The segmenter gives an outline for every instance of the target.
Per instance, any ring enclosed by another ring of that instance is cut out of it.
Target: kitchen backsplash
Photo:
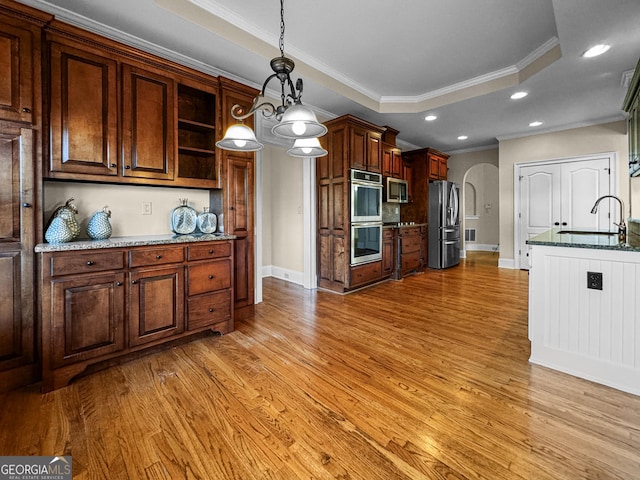
[[[400,205],[397,203],[382,202],[382,221],[385,223],[395,223],[400,222]]]
[[[74,198],[73,204],[78,208],[79,212],[76,217],[81,228],[81,238],[87,239],[87,224],[92,215],[107,205],[111,213],[110,223],[113,229],[112,237],[171,234],[170,215],[172,210],[179,205],[179,198],[188,198],[188,204],[200,212],[211,203],[209,190],[141,186],[131,185],[115,185],[88,183],[62,182],[44,182],[44,218],[45,226],[53,211],[59,206],[64,204],[70,198]],[[212,206],[212,211],[217,214],[216,206]]]

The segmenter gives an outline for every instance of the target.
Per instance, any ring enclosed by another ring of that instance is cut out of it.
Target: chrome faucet
[[[618,201],[620,205],[620,216],[619,214],[620,222],[619,224],[614,223],[614,225],[618,226],[618,236],[619,242],[624,243],[626,242],[626,238],[627,230],[626,225],[624,219],[624,205],[622,200],[616,196],[612,195],[604,195],[597,199],[594,205],[591,210],[590,214],[596,214],[598,209],[599,204],[603,199],[610,198],[614,199]]]

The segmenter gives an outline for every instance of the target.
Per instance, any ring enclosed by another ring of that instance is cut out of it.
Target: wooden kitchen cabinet
[[[0,0],[0,73],[0,120],[23,122],[30,125],[40,115],[41,81],[41,27],[53,17],[45,13],[18,3],[5,0]]]
[[[348,169],[353,168],[382,173],[382,135],[385,129],[349,115],[345,115],[325,123],[328,129],[327,134],[319,139],[324,148],[328,151],[328,155],[316,159],[317,215],[317,275],[319,287],[339,292],[349,291],[354,288],[379,281],[389,276],[383,265],[385,261],[351,267],[350,182]]]
[[[407,179],[409,183],[409,203],[402,206],[402,216],[418,224],[424,224],[428,223],[428,215],[429,181],[441,179],[447,180],[447,167],[448,155],[433,148],[418,149],[401,153],[406,166],[410,168],[410,172],[405,173],[411,177]]]
[[[447,163],[448,155],[438,152],[433,149],[429,149],[429,152],[427,152],[428,170],[428,175],[429,179],[434,180],[447,180]]]
[[[122,88],[123,105],[122,114],[123,163],[122,175],[126,177],[173,180],[175,163],[174,138],[175,134],[174,119],[175,83],[173,79],[157,72],[123,63],[122,68],[123,83]]]
[[[2,298],[0,304],[0,392],[37,380],[35,323],[37,294],[34,288],[35,275],[33,250],[36,233],[36,214],[34,204],[34,177],[38,178],[34,171],[34,133],[31,129],[21,128],[17,125],[0,125],[0,198],[0,290]]]
[[[411,273],[422,271],[422,262],[421,251],[422,245],[421,226],[412,226],[410,227],[402,227],[398,228],[397,241],[398,263],[396,266],[395,278],[399,279]]]
[[[215,149],[218,115],[218,79],[195,71],[54,20],[45,29],[49,70],[50,95],[48,123],[51,141],[47,149],[46,178],[105,182],[207,188],[219,188],[220,168]]]
[[[129,346],[135,346],[178,334],[184,332],[184,268],[183,264],[185,256],[184,247],[180,246],[164,247],[142,248],[129,251],[129,264],[132,269],[129,274]]]
[[[130,354],[207,330],[223,333],[233,330],[233,242],[228,239],[193,243],[51,252],[44,252],[41,257],[42,301],[42,366],[43,390],[48,391],[66,385],[69,381],[89,368],[92,370],[110,365]]]
[[[224,150],[218,150],[224,164],[223,169],[226,179],[224,191],[224,210],[225,232],[236,236],[234,243],[234,305],[236,318],[245,318],[253,314],[255,293],[254,236],[255,222],[254,215],[255,173],[254,169],[255,157],[254,152],[239,152]],[[247,87],[220,76],[221,94],[222,128],[219,133],[222,137],[227,127],[238,122],[231,115],[231,107],[236,104],[241,105],[247,112],[253,103],[253,99],[258,92],[254,89]]]
[[[92,177],[104,176],[109,177],[117,177],[119,172],[117,117],[118,113],[117,86],[117,62],[105,52],[83,49],[52,41],[49,45],[50,59],[50,154],[47,171],[49,177],[58,178],[65,174],[83,174]]]
[[[394,249],[395,236],[394,229],[390,228],[383,228],[382,251],[382,275],[392,275],[395,266]]]

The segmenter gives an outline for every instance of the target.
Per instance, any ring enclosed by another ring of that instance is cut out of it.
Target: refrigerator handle
[[[455,184],[453,184],[450,190],[449,204],[451,208],[450,215],[450,225],[458,225],[455,221],[458,217],[458,211],[459,207],[458,200],[458,192]]]

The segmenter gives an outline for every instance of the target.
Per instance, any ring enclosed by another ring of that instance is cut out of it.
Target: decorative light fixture
[[[284,13],[284,0],[280,0],[280,14],[281,18],[279,46],[281,55],[271,60],[270,65],[274,73],[267,78],[260,92],[254,99],[251,108],[245,112],[241,105],[235,104],[231,109],[231,116],[241,122],[260,109],[266,118],[275,117],[279,122],[271,129],[274,135],[295,140],[316,138],[323,135],[327,132],[327,128],[318,121],[313,111],[303,105],[301,99],[303,88],[302,79],[298,79],[295,86],[290,76],[296,64],[284,55],[284,34],[285,30]],[[231,150],[254,151],[260,149],[264,146],[258,142],[251,128],[241,123],[230,126],[223,139],[216,143],[219,148]],[[281,86],[281,105],[276,106],[265,100],[265,91],[269,82],[275,78],[279,79]],[[320,146],[318,141],[317,148],[325,152]],[[296,150],[295,144],[291,150]]]
[[[321,157],[326,155],[329,153],[324,149],[322,148],[318,139],[319,138],[308,138],[306,139],[299,139],[295,140],[293,147],[291,149],[287,150],[287,154],[297,157]]]

